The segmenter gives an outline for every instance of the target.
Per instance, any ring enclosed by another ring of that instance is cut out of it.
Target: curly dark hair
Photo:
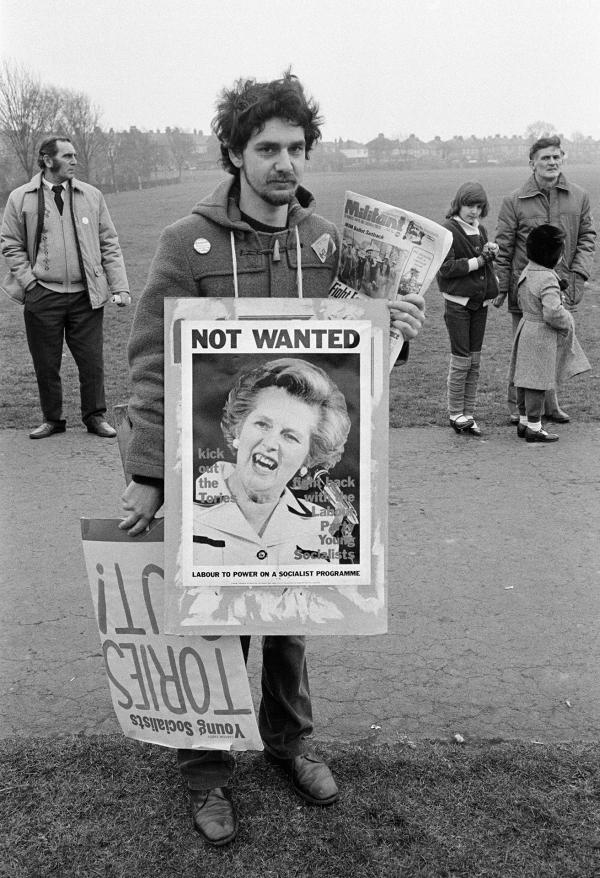
[[[323,120],[319,115],[319,107],[312,97],[308,99],[298,78],[288,70],[281,78],[270,82],[261,83],[253,79],[238,79],[231,89],[224,88],[216,105],[217,112],[211,124],[212,131],[220,142],[221,164],[230,174],[239,175],[239,169],[230,161],[229,150],[237,154],[241,154],[252,135],[260,131],[271,118],[282,118],[303,128],[305,137],[305,155],[307,159],[312,148],[321,137],[321,127]]]

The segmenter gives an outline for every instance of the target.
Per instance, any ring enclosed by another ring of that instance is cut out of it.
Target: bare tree
[[[37,151],[40,141],[56,127],[59,107],[59,94],[56,89],[43,86],[39,80],[24,67],[10,64],[5,61],[0,69],[0,128],[6,141],[10,144],[19,163],[29,178],[33,175],[37,160]]]
[[[551,136],[557,134],[557,129],[553,124],[542,120],[538,120],[526,126],[525,137],[531,144],[542,137]]]
[[[183,168],[193,155],[195,150],[194,140],[192,135],[185,132],[178,126],[173,128],[165,128],[171,154],[175,163],[178,173],[178,181],[181,182]]]
[[[77,174],[85,180],[90,181],[93,161],[103,144],[103,134],[100,128],[101,112],[98,107],[92,104],[86,93],[67,90],[61,90],[60,95],[60,117],[63,129],[71,138],[76,150],[79,168]]]

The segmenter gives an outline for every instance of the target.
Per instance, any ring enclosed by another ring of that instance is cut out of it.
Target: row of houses
[[[182,171],[217,168],[220,157],[220,148],[216,137],[197,129],[189,130],[173,129],[142,131],[133,126],[127,131],[98,131],[99,139],[87,172],[89,179],[107,191],[180,181]],[[390,139],[381,134],[366,143],[340,139],[318,143],[311,154],[310,167],[316,170],[339,171],[349,168],[407,168],[464,167],[470,165],[522,165],[528,154],[530,139],[515,135],[509,137],[497,135],[482,138],[457,136],[444,141],[438,135],[428,142],[412,134],[405,139]],[[24,175],[7,137],[0,131],[0,202],[4,200],[9,191],[24,180]],[[561,136],[563,147],[571,163],[600,163],[600,140],[581,135],[570,139]],[[83,165],[81,171],[85,177],[86,171]]]
[[[497,135],[479,138],[473,135],[466,137],[458,135],[446,140],[438,136],[429,141],[423,141],[413,133],[403,140],[386,138],[382,132],[365,144],[350,140],[320,141],[311,154],[311,167],[318,170],[340,170],[350,167],[371,167],[375,168],[398,167],[421,167],[481,165],[522,165],[528,154],[530,139],[518,135],[506,136]],[[201,130],[195,129],[186,133],[190,140],[190,150],[184,165],[188,169],[216,167],[220,158],[219,143],[213,134],[206,134]],[[569,139],[561,136],[562,146],[572,163],[600,163],[600,141],[588,136],[582,136],[576,139]],[[164,131],[147,132],[157,146],[163,146],[168,153],[170,128]]]
[[[403,140],[386,138],[382,132],[377,137],[365,144],[352,141],[338,140],[320,143],[311,158],[312,165],[329,171],[353,166],[388,167],[407,167],[464,166],[470,164],[522,164],[528,153],[531,140],[515,135],[510,137],[497,135],[482,138],[457,136],[444,141],[438,136],[429,141],[423,141],[414,134]],[[600,162],[600,141],[584,136],[571,140],[560,135],[563,147],[571,162],[591,163]]]

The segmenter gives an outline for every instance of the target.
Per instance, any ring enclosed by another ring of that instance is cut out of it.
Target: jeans
[[[447,300],[445,300],[444,318],[450,339],[451,353],[456,356],[469,357],[472,353],[481,351],[484,337],[488,310],[488,306],[483,306],[475,310],[470,310],[461,304]]]
[[[262,696],[258,719],[259,730],[266,750],[278,758],[291,758],[306,751],[304,739],[313,732],[312,712],[305,655],[305,638],[301,636],[270,636],[263,637]],[[188,749],[179,749],[177,755],[179,768],[190,789],[203,790],[228,785],[231,780],[235,762],[235,756],[228,751]],[[245,661],[248,655],[250,636],[240,637]]]

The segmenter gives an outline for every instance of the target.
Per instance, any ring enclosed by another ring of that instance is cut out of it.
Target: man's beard
[[[291,203],[295,195],[297,185],[297,181],[295,175],[288,175],[284,177],[276,177],[270,180],[268,179],[264,186],[259,189],[250,181],[244,168],[242,166],[242,172],[249,187],[266,203],[272,206],[279,207]],[[281,182],[290,184],[290,188],[280,189],[273,189],[269,188],[269,183]]]
[[[268,190],[263,193],[260,193],[263,200],[267,203],[273,206],[281,206],[289,203],[293,200],[295,193],[295,188],[291,190],[273,190],[275,191]]]

